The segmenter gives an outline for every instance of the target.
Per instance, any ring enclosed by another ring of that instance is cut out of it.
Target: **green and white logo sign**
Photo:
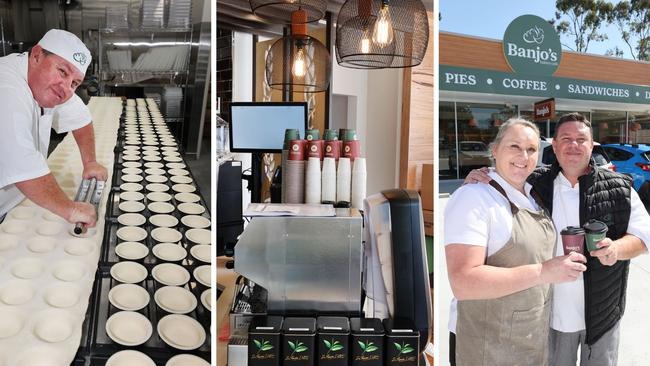
[[[561,45],[559,36],[556,32],[552,25],[542,18],[534,15],[522,15],[511,22],[505,32],[503,39],[503,50],[506,60],[514,72],[518,73],[543,76],[551,76],[556,70],[559,65],[561,57]]]

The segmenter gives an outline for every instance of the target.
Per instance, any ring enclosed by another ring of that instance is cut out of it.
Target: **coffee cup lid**
[[[309,141],[312,140],[316,140],[320,139],[320,131],[317,129],[311,129],[307,130],[305,135],[305,139]]]
[[[585,231],[594,232],[604,232],[608,230],[608,228],[606,224],[600,221],[596,220],[590,220],[587,224],[583,225],[583,227]]]
[[[296,139],[300,139],[300,135],[299,130],[295,129],[286,129],[285,132],[285,141],[288,141]]]
[[[300,138],[298,129],[286,129],[285,132],[285,136],[284,140],[283,149],[284,150],[288,149],[290,142],[290,141],[299,139]]]
[[[338,140],[338,131],[336,130],[330,129],[326,129],[324,135],[325,140],[330,141],[334,140]]]
[[[343,137],[343,141],[348,141],[357,140],[356,130],[352,129],[346,129]]]
[[[563,235],[582,235],[584,234],[584,230],[581,228],[579,227],[569,226],[562,230],[560,234]]]

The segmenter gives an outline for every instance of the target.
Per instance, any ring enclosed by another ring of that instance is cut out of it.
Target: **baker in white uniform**
[[[79,148],[83,164],[83,177],[106,181],[108,171],[96,161],[93,127],[89,110],[74,92],[83,80],[87,68],[91,61],[91,54],[80,39],[67,31],[52,29],[29,52],[0,57],[0,219],[26,197],[38,205],[43,207],[72,223],[80,222],[92,228],[96,221],[96,212],[91,204],[72,201],[61,189],[48,167],[46,159],[51,127],[59,133],[72,131]]]

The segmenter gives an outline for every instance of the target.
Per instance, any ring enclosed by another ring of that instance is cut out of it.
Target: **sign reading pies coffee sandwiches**
[[[543,76],[551,76],[558,68],[562,54],[560,38],[551,24],[542,18],[534,15],[523,15],[513,20],[508,26],[504,34],[502,45],[505,58],[507,62],[514,72],[524,74]]]
[[[539,121],[551,119],[555,118],[555,99],[553,98],[534,103],[534,121]]]
[[[531,96],[545,98],[562,98],[582,100],[645,104],[650,103],[650,87],[646,86],[605,82],[592,80],[583,80],[551,76],[520,75],[515,73],[444,65],[440,65],[439,77],[441,90],[510,95]]]

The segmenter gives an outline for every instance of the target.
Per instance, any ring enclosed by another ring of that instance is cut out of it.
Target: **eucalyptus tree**
[[[601,42],[609,38],[606,34],[601,32],[600,27],[612,19],[612,14],[614,6],[609,2],[602,0],[556,0],[556,7],[555,18],[548,20],[556,29],[559,34],[569,36],[572,41],[572,44],[561,43],[566,47],[571,50],[578,52],[587,52],[590,42]]]
[[[614,6],[613,10],[609,17],[609,22],[614,23],[620,31],[623,40],[628,47],[632,57],[636,60],[650,61],[650,0],[633,0],[629,1],[625,0],[620,2]],[[622,55],[622,50],[616,48],[611,54]]]

